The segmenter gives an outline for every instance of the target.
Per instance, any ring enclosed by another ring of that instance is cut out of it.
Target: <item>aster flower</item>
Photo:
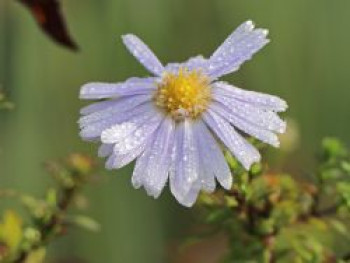
[[[87,106],[81,110],[82,116],[79,121],[82,139],[90,141],[100,141],[99,157],[108,157],[106,169],[118,169],[137,159],[132,177],[132,183],[135,188],[144,187],[148,194],[156,198],[159,196],[168,181],[173,195],[183,206],[192,206],[201,190],[212,193],[216,188],[216,179],[223,188],[230,189],[232,184],[232,174],[222,152],[222,146],[227,148],[246,170],[254,163],[260,161],[260,154],[244,137],[241,133],[247,134],[275,147],[280,145],[276,134],[285,132],[286,124],[276,113],[287,110],[286,102],[275,96],[240,89],[217,79],[222,76],[234,72],[255,53],[268,43],[267,30],[254,28],[253,22],[249,21],[239,26],[208,59],[201,56],[194,57],[183,63],[171,63],[164,66],[146,45],[138,37],[130,34],[123,36],[123,42],[131,53],[154,77],[131,78],[122,83],[88,83],[81,88],[80,95],[81,99],[104,99],[103,101]]]

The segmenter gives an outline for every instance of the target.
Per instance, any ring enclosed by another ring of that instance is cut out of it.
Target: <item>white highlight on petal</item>
[[[127,131],[122,131],[123,135],[119,137],[119,140],[114,144],[113,153],[108,160],[106,164],[106,169],[118,169],[126,165],[142,154],[146,148],[153,139],[154,134],[162,120],[162,115],[158,113],[154,116],[147,122],[143,122],[139,127],[137,124],[137,128],[133,127]]]
[[[208,61],[208,72],[210,76],[214,79],[238,70],[241,65],[246,61],[250,59],[254,54],[267,44],[269,41],[266,37],[269,31],[262,29],[254,29],[254,25],[251,21],[247,21],[237,28],[224,42],[213,54]]]
[[[249,170],[252,164],[260,161],[260,156],[259,152],[240,135],[236,131],[230,124],[221,117],[214,112],[210,110],[203,114],[205,122],[208,124],[211,129],[220,139],[237,159],[243,166],[247,170]]]
[[[127,136],[133,131],[137,129],[138,125],[141,125],[137,122],[144,121],[143,117],[139,118],[135,118],[134,120],[121,123],[122,124],[117,124],[108,129],[104,130],[101,135],[101,141],[104,143],[108,144],[112,144],[117,142],[121,140]]]
[[[265,110],[269,110],[277,112],[281,112],[285,111],[288,107],[287,103],[282,99],[276,96],[247,90],[241,89],[222,81],[219,81],[212,84],[213,89],[212,93],[219,95],[237,100],[248,103],[252,105]]]
[[[137,126],[130,129],[129,132],[122,132],[122,134],[115,144],[113,152],[119,154],[125,154],[132,150],[136,148],[141,144],[145,142],[153,133],[158,127],[163,117],[162,114],[157,112],[152,118],[147,120],[145,118],[143,123],[140,118],[139,123],[133,123]],[[102,142],[104,142],[102,139],[101,137]]]
[[[123,167],[130,163],[142,153],[146,148],[148,142],[144,140],[144,142],[138,145],[138,146],[131,150],[125,153],[121,154],[113,152],[109,158],[108,159],[105,165],[106,169],[112,170],[113,169],[118,169]]]
[[[157,76],[161,76],[164,70],[164,67],[155,55],[149,48],[145,43],[136,36],[131,34],[127,34],[122,37],[124,43],[127,48],[134,57],[148,70],[152,73]]]

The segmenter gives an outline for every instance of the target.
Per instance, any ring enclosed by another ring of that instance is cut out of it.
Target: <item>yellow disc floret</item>
[[[211,97],[210,86],[210,81],[208,77],[204,75],[199,71],[190,71],[181,67],[178,73],[165,73],[161,81],[158,85],[158,89],[154,98],[156,105],[161,108],[175,119],[180,120],[186,117],[195,118],[199,116],[207,107]]]

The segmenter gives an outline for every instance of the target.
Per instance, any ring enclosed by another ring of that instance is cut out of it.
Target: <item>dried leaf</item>
[[[17,0],[28,8],[43,31],[49,36],[56,42],[64,46],[73,50],[77,50],[78,48],[76,44],[72,39],[69,34],[67,29],[66,24],[60,9],[60,3],[56,0]]]

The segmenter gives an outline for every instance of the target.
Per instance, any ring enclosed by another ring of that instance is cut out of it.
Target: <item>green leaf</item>
[[[24,239],[28,242],[32,244],[32,243],[36,243],[40,241],[41,235],[40,231],[38,229],[31,227],[29,227],[24,230]]]
[[[348,229],[347,229],[345,224],[342,222],[338,220],[334,219],[330,219],[329,222],[332,227],[338,232],[343,235],[347,236],[348,234]]]
[[[257,227],[257,230],[259,234],[263,235],[267,235],[273,233],[275,228],[275,222],[273,218],[268,218],[270,219],[262,220],[260,221]]]
[[[257,163],[253,164],[250,170],[250,173],[255,176],[261,174],[261,173],[263,169],[263,168],[261,163]]]
[[[224,197],[227,207],[232,208],[234,208],[238,206],[239,204],[235,197],[231,196],[226,196]]]
[[[338,139],[329,137],[323,139],[322,144],[323,150],[326,158],[338,157],[342,157],[346,156],[347,152],[346,148],[344,146]]]
[[[341,167],[346,173],[350,174],[350,162],[348,161],[344,161],[342,162],[341,163]]]
[[[9,247],[11,251],[15,251],[19,245],[21,241],[23,236],[22,227],[22,220],[19,216],[18,214],[11,210],[7,210],[3,216],[3,220],[0,224],[0,241],[4,243]]]
[[[209,223],[216,223],[221,222],[230,217],[231,215],[230,211],[229,209],[221,208],[223,209],[218,209],[213,211],[209,213],[206,219],[206,222]]]
[[[345,205],[349,207],[350,209],[350,183],[348,182],[338,182],[336,186],[337,191],[342,198]]]
[[[82,215],[75,215],[77,216],[73,216],[69,217],[67,221],[76,225],[82,228],[93,232],[97,232],[100,231],[101,227],[99,223],[93,219],[89,217]]]
[[[336,180],[341,178],[343,174],[342,175],[342,171],[338,168],[336,167],[332,168],[331,168],[323,170],[320,175],[323,181],[332,180]]]
[[[29,253],[29,255],[25,261],[25,263],[43,263],[46,256],[46,249],[44,248],[40,248],[38,249],[33,251]]]
[[[49,189],[48,190],[46,196],[46,200],[49,205],[53,207],[55,207],[57,204],[57,193],[56,189],[52,188],[51,188]]]
[[[227,152],[226,150],[225,154],[225,158],[231,169],[235,171],[235,170],[240,169],[240,165],[239,163],[228,150]]]

